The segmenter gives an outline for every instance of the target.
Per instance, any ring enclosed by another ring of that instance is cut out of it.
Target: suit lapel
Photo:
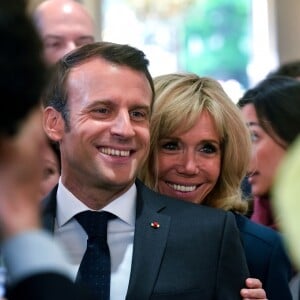
[[[137,214],[135,227],[135,231],[132,266],[128,290],[126,299],[136,299],[137,295],[139,299],[148,299],[152,293],[154,285],[158,275],[159,269],[165,248],[170,226],[170,217],[159,212],[164,208],[164,204],[160,202],[156,195],[138,183],[137,184],[138,193],[137,206]],[[151,224],[157,221],[156,226]]]

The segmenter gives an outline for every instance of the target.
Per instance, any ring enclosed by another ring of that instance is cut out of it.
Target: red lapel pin
[[[151,221],[151,227],[155,229],[157,229],[161,226],[160,225],[157,221],[153,221],[152,223]]]

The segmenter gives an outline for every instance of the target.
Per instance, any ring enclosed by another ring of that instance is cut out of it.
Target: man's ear
[[[64,131],[65,123],[60,112],[58,112],[55,108],[51,107],[46,107],[43,112],[43,126],[46,133],[49,138],[54,141],[59,142],[62,138]]]

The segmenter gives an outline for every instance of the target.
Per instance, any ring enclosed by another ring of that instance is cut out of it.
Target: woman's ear
[[[55,108],[51,107],[46,107],[43,112],[43,126],[46,133],[49,138],[54,141],[59,142],[62,138],[64,131],[65,123],[60,112],[58,112]]]

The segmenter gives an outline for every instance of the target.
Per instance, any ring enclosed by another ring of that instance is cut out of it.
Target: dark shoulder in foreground
[[[57,273],[45,272],[30,276],[17,283],[13,288],[9,290],[7,296],[6,294],[8,300],[22,300],[26,299],[35,300],[64,300],[68,299],[77,300],[95,300],[88,292],[72,282],[72,281],[64,276]]]

